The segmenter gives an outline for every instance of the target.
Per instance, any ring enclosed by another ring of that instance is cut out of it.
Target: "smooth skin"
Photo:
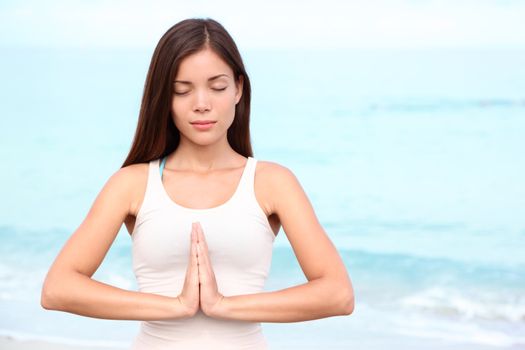
[[[274,162],[257,161],[255,185],[256,198],[276,233],[281,225],[290,243],[307,280],[306,283],[281,290],[244,295],[222,296],[214,274],[204,233],[199,223],[194,224],[191,231],[191,247],[185,281],[180,295],[173,297],[122,289],[91,279],[102,262],[123,223],[132,231],[145,192],[148,168],[148,164],[134,164],[120,169],[110,177],[95,200],[85,219],[65,244],[50,268],[43,285],[41,303],[44,308],[104,319],[151,320],[173,319],[191,317],[200,309],[210,317],[258,322],[295,322],[351,314],[354,309],[354,294],[352,284],[341,257],[320,224],[310,202],[296,177],[289,169]],[[181,140],[177,149],[169,155],[164,169],[163,182],[169,196],[181,205],[191,208],[211,208],[226,202],[234,191],[247,158],[232,150],[226,132],[234,120],[235,106],[241,98],[243,80],[235,81],[231,68],[209,48],[186,57],[182,62],[177,73],[171,111],[173,120],[180,132]],[[190,123],[198,119],[209,119],[218,121],[211,129],[204,131],[196,130]]]
[[[192,223],[192,227],[190,245],[190,253],[189,262],[184,282],[183,288],[181,293],[177,298],[183,307],[187,309],[187,314],[191,316],[195,314],[198,311],[200,303],[199,278],[198,261],[198,253],[197,240],[198,240],[195,223]]]
[[[224,297],[218,290],[218,287],[209,257],[207,245],[202,228],[199,222],[192,223],[190,254],[191,253],[183,287],[181,294],[177,297],[183,306],[187,308],[188,315],[192,316],[201,308],[206,315],[212,315],[217,305]]]

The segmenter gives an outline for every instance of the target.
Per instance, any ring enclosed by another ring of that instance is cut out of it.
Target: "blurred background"
[[[3,166],[0,175],[0,335],[18,340],[36,339],[68,344],[125,348],[138,331],[139,322],[95,319],[40,308],[40,293],[43,280],[57,253],[84,218],[106,180],[120,168],[129,150],[137,122],[144,82],[152,53],[160,37],[176,22],[191,17],[210,17],[222,23],[236,41],[252,83],[251,131],[255,159],[275,161],[293,170],[308,195],[325,230],[343,257],[356,292],[356,309],[351,316],[284,324],[263,323],[263,329],[272,349],[288,348],[379,349],[512,349],[525,348],[525,14],[525,1],[408,1],[268,1],[256,4],[238,1],[4,1],[0,4],[0,154]],[[131,263],[131,240],[124,226],[94,278],[131,291],[137,289]],[[265,289],[274,291],[306,281],[282,229],[275,241],[271,273]]]

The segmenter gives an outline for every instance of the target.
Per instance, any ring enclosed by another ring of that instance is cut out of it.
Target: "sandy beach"
[[[21,340],[10,337],[2,336],[0,339],[0,349],[5,350],[105,350],[126,349],[126,347],[113,347],[91,346],[72,345],[68,344],[38,340]]]
[[[419,338],[376,338],[370,337],[366,339],[355,339],[352,344],[328,344],[329,348],[341,350],[353,347],[357,349],[380,350],[388,348],[410,350],[418,350],[422,349],[429,350],[491,350],[495,347],[481,345],[461,343],[449,343],[437,340],[426,340]],[[39,340],[21,340],[10,337],[0,336],[0,349],[5,350],[104,350],[127,349],[127,347],[111,346],[112,347],[96,346],[86,346]],[[309,349],[317,349],[321,346],[318,344],[298,344],[293,341],[270,345],[270,349],[275,350],[293,350],[298,348]],[[509,349],[523,349],[523,346],[512,346],[504,348]]]

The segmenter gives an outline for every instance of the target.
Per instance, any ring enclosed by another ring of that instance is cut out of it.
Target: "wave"
[[[422,290],[414,294],[405,297],[401,299],[401,306],[406,309],[410,310],[414,310],[436,314],[441,316],[459,318],[466,320],[480,320],[503,321],[525,323],[525,297],[523,293],[519,291],[513,293],[509,291],[505,293],[499,292],[490,292],[489,290],[477,291],[461,291],[454,288],[437,286]]]

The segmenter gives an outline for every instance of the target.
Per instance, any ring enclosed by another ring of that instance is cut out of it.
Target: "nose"
[[[202,111],[210,110],[211,106],[210,105],[210,100],[207,92],[200,90],[202,91],[197,91],[194,109],[196,111],[204,112]]]

